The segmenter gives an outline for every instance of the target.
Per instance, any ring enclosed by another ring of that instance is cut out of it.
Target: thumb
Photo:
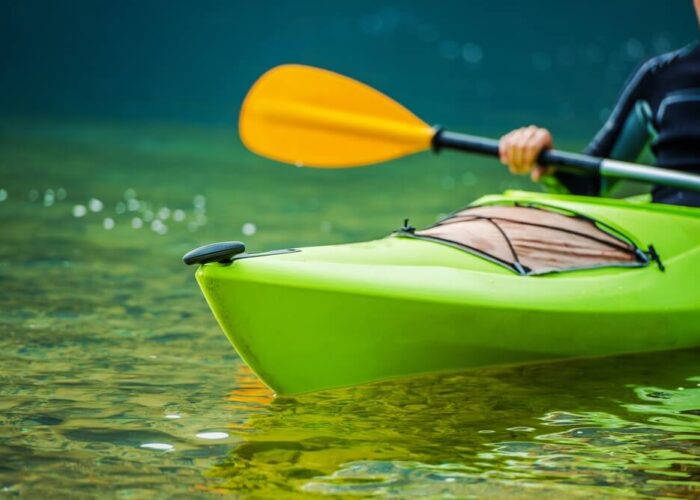
[[[536,166],[532,171],[531,174],[531,179],[535,182],[539,182],[543,176],[552,174],[552,169],[549,167]]]

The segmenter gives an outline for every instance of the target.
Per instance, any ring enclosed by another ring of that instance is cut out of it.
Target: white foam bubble
[[[206,200],[205,196],[199,194],[193,197],[193,204],[195,208],[199,208],[202,209],[206,207]]]
[[[161,451],[170,451],[174,449],[174,446],[166,443],[145,443],[140,445],[140,448],[156,450]]]
[[[248,222],[242,225],[242,233],[246,236],[250,236],[254,235],[257,231],[257,229],[256,225],[251,222]]]
[[[160,235],[163,235],[167,233],[167,226],[159,219],[154,219],[151,224],[151,229],[155,232]]]
[[[183,210],[179,209],[177,209],[173,211],[173,220],[177,222],[181,222],[182,221],[186,218],[186,214]]]
[[[74,217],[79,218],[85,216],[87,212],[87,208],[83,205],[81,204],[80,204],[73,206],[72,213]]]
[[[110,230],[114,228],[115,224],[115,222],[112,218],[108,217],[103,220],[103,226],[105,230]]]
[[[137,229],[139,229],[143,227],[143,221],[142,219],[138,217],[134,217],[133,219],[132,217],[131,224],[132,228]]]
[[[229,437],[228,433],[224,432],[203,432],[196,434],[196,437],[201,438],[199,439],[216,440],[225,439]]]
[[[91,198],[88,203],[88,206],[91,212],[97,213],[101,211],[104,207],[104,205],[102,201],[96,198]]]
[[[0,189],[0,202],[7,200],[8,196],[8,192],[4,189]]]
[[[49,207],[53,205],[55,200],[55,194],[53,190],[54,189],[47,189],[44,194],[43,203],[45,207]]]
[[[171,210],[167,207],[162,207],[158,210],[157,215],[157,217],[162,220],[166,220],[170,217],[171,213]]]
[[[138,211],[141,205],[140,202],[136,199],[135,198],[131,198],[127,200],[127,209],[130,211]]]

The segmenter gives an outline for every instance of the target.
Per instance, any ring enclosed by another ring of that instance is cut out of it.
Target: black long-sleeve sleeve
[[[646,130],[652,130],[654,139],[651,145],[658,167],[700,173],[700,43],[695,42],[681,49],[655,57],[643,64],[629,79],[608,120],[584,151],[589,155],[633,161],[647,139]],[[585,176],[559,172],[554,177],[573,194],[600,195],[603,183],[600,176]],[[700,193],[683,191],[673,188],[656,186],[652,192],[653,200],[657,202],[700,206]],[[639,117],[639,109],[644,109],[643,126],[644,130],[631,133],[632,125]]]
[[[647,90],[653,69],[659,61],[652,59],[640,67],[629,79],[612,112],[604,125],[584,150],[585,154],[601,157],[611,157],[614,148],[622,133],[625,124],[635,107],[636,103],[647,99]],[[601,194],[601,176],[585,176],[561,172],[556,174],[557,178],[571,193],[595,196]],[[631,160],[634,158],[618,158],[617,159]]]

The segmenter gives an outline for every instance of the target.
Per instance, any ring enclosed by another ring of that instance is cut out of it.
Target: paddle
[[[430,126],[394,100],[367,85],[330,71],[303,65],[282,65],[269,70],[252,86],[242,106],[239,121],[241,141],[253,152],[272,159],[300,166],[327,168],[345,168],[369,165],[427,150],[453,149],[498,157],[498,140],[452,132]],[[580,172],[700,191],[700,176],[680,172],[556,150],[543,151],[538,160],[538,164],[562,167]]]

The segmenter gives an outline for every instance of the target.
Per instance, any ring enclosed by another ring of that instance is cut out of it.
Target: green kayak
[[[195,276],[214,315],[240,356],[269,387],[282,396],[428,372],[455,370],[479,366],[674,349],[700,345],[700,209],[619,200],[511,191],[482,198],[444,223],[420,232],[408,226],[382,239],[368,242],[252,254],[242,253],[242,244],[216,245],[195,252],[185,261],[201,264]],[[515,207],[513,218],[503,207]]]

